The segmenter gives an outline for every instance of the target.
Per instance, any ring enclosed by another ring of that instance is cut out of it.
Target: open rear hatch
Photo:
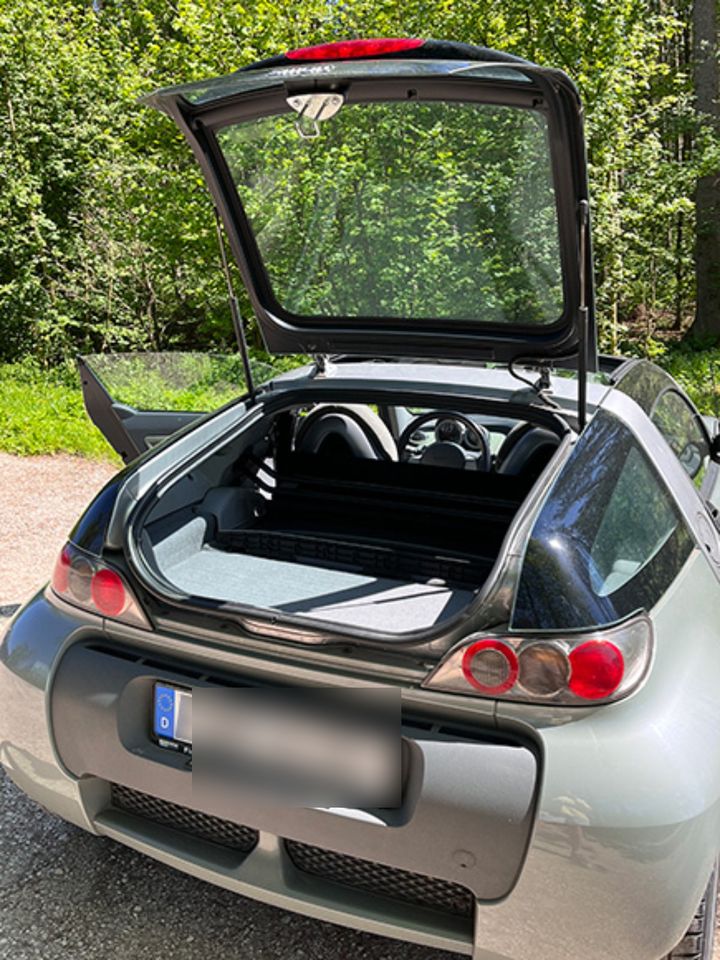
[[[221,217],[267,346],[270,352],[447,358],[501,361],[576,357],[582,370],[596,366],[587,220],[586,170],[580,102],[574,87],[565,74],[479,47],[414,39],[347,42],[297,50],[217,79],[160,90],[145,100],[173,117],[193,148]]]

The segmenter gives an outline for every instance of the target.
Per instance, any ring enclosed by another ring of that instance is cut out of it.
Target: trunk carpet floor
[[[300,615],[354,627],[397,633],[427,628],[460,612],[474,597],[470,590],[452,589],[438,581],[416,583],[259,557],[233,555],[206,546],[165,570],[165,576],[177,587],[193,596],[210,596],[220,601],[233,602]]]

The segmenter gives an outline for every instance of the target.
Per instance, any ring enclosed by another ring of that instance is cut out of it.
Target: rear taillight
[[[626,696],[636,688],[646,674],[652,654],[652,630],[650,622],[645,616],[637,616],[623,624],[599,631],[550,636],[542,634],[489,636],[474,635],[452,650],[423,683],[425,687],[455,693],[516,701],[574,705],[611,702]]]
[[[484,638],[474,642],[464,650],[462,661],[462,672],[467,682],[474,688],[487,695],[499,695],[511,689],[517,680],[519,667],[517,655],[510,646],[495,638]]]
[[[570,672],[568,687],[576,696],[588,700],[603,700],[613,695],[621,685],[625,674],[625,662],[622,652],[615,644],[606,640],[590,640],[573,649],[569,654]]]
[[[56,595],[68,602],[101,616],[148,628],[149,624],[137,601],[121,575],[101,561],[68,543],[64,547],[57,559],[51,582],[51,588]]]
[[[292,60],[309,60],[313,61],[334,60],[343,60],[376,57],[415,49],[423,45],[424,40],[415,38],[372,38],[332,42],[324,44],[295,49],[287,52],[286,57]]]

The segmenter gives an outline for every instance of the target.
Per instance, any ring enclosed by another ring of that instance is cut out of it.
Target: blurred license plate
[[[402,777],[399,692],[376,687],[340,691],[332,688],[295,688],[285,691],[262,688],[227,689],[201,686],[192,691],[156,682],[154,690],[154,735],[161,746],[193,753],[193,791],[246,790],[280,802],[308,806],[396,807],[400,804]]]

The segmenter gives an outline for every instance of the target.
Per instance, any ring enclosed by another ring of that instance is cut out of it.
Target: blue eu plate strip
[[[175,725],[176,699],[175,690],[169,687],[156,684],[155,689],[154,716],[154,731],[155,735],[162,738],[173,739],[175,735]]]

